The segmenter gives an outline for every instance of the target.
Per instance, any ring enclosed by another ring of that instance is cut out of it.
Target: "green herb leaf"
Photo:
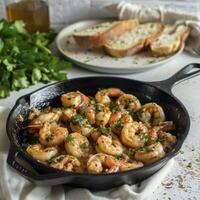
[[[140,137],[143,142],[144,143],[148,141],[148,134],[146,133],[142,133],[140,136]]]
[[[68,144],[69,142],[73,141],[74,138],[73,137],[70,133],[65,139],[65,140]]]
[[[110,132],[110,129],[108,128],[103,127],[99,127],[95,129],[97,130],[96,131],[101,133],[105,133]]]
[[[0,98],[4,98],[10,95],[9,94],[10,89],[9,85],[0,85]]]
[[[21,88],[25,88],[28,87],[29,83],[25,74],[25,70],[24,69],[21,69],[13,71],[12,82],[12,87],[11,85],[12,90],[17,90]]]
[[[28,35],[28,33],[26,29],[25,28],[25,23],[23,21],[19,20],[20,21],[15,21],[13,24],[13,25],[19,33],[26,35]]]
[[[0,38],[0,52],[3,50],[4,44],[3,40]]]
[[[103,106],[103,105],[98,103],[94,105],[96,106],[95,107],[96,111],[98,111],[98,112],[102,110]]]
[[[192,163],[190,161],[187,165],[188,168],[192,168]]]
[[[68,69],[71,65],[71,64],[54,56],[53,55],[49,47],[50,43],[55,39],[56,33],[54,30],[50,29],[48,33],[37,33],[31,34],[26,30],[24,21],[15,21],[10,23],[5,20],[0,20],[0,98],[4,98],[9,96],[11,90],[17,90],[28,87],[29,85],[38,83],[40,81],[46,83],[52,80],[62,80],[67,79],[66,72],[61,71]]]
[[[80,148],[83,153],[87,148],[88,150],[89,144],[88,142],[84,142],[84,143],[80,145]]]
[[[81,127],[82,127],[84,118],[83,117],[82,115],[78,114],[74,116],[73,116],[71,120],[72,123]]]
[[[114,157],[118,160],[122,160],[123,159],[123,155],[117,155]]]
[[[9,62],[8,59],[4,59],[3,62],[3,64],[7,67],[5,68],[9,71],[13,71],[13,70],[16,66],[16,65]]]
[[[33,84],[35,84],[39,81],[41,80],[42,76],[41,72],[38,68],[34,68],[32,72],[32,74],[31,79]]]
[[[123,128],[123,124],[121,119],[119,119],[115,127],[115,128],[119,129]]]

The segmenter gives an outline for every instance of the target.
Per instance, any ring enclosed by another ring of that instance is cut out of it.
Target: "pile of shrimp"
[[[33,108],[28,117],[29,122],[26,128],[27,134],[32,135],[37,139],[34,142],[27,145],[26,152],[39,162],[49,165],[51,167],[69,172],[76,172],[81,173],[85,172],[97,174],[98,173],[111,173],[125,171],[141,167],[146,164],[151,163],[163,157],[173,146],[177,141],[176,137],[168,132],[176,129],[172,121],[165,121],[165,114],[161,106],[154,102],[147,103],[142,105],[137,97],[132,94],[128,94],[117,88],[100,89],[94,97],[88,96],[78,91],[64,94],[60,98],[62,106],[58,108],[54,108],[50,107],[40,110]]]

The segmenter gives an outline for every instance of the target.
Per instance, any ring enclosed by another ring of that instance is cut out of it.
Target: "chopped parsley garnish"
[[[96,111],[101,111],[103,106],[103,105],[97,103],[96,105],[95,103],[95,107]]]
[[[192,167],[192,163],[190,161],[187,165],[188,168],[191,168]]]
[[[182,150],[179,151],[181,152],[179,153],[184,154],[184,151]]]
[[[47,161],[48,165],[50,165],[54,163],[62,161],[65,157],[65,155],[61,155],[57,157],[54,157],[50,159]]]
[[[119,119],[115,127],[115,128],[119,129],[123,128],[123,124],[121,119]]]
[[[134,149],[130,149],[128,150],[128,154],[130,157],[134,157],[136,150]]]
[[[82,127],[84,119],[82,115],[78,114],[74,116],[73,116],[71,120],[72,123],[76,125],[80,125],[78,126]]]
[[[134,120],[136,120],[140,118],[141,116],[142,118],[143,111],[144,113],[143,108],[140,108],[140,109],[136,111],[133,109],[128,109],[129,114],[131,115]]]
[[[168,139],[168,135],[166,134],[164,134],[160,140],[161,143],[167,141]]]
[[[114,157],[118,160],[122,160],[123,159],[123,155],[117,155]]]
[[[150,152],[154,150],[154,147],[148,146],[143,146],[142,148],[141,146],[139,150],[142,151]]]
[[[116,147],[116,144],[112,143],[113,146]]]
[[[55,162],[54,159],[50,159],[47,161],[48,165],[50,165]]]
[[[85,143],[81,144],[80,148],[83,153],[89,146],[89,143],[87,142],[83,142]]]
[[[110,132],[110,128],[100,127],[96,128],[96,131],[99,132],[103,133]]]
[[[72,141],[73,141],[74,138],[73,138],[72,134],[69,134],[65,139],[66,142],[68,143]]]
[[[156,62],[156,59],[152,59],[154,60],[149,60],[148,63],[151,64]]]
[[[146,133],[142,133],[140,136],[140,137],[143,142],[144,143],[148,141],[148,134]]]
[[[86,112],[85,111],[80,114],[83,116],[81,117],[86,118]]]
[[[144,113],[143,107],[141,108],[135,112],[136,117],[140,118],[140,116],[141,118],[143,113]]]
[[[52,134],[51,134],[47,136],[46,141],[49,142],[53,140],[54,139],[54,135]]]
[[[55,162],[59,162],[63,160],[65,157],[65,155],[62,155],[58,157],[55,159]]]

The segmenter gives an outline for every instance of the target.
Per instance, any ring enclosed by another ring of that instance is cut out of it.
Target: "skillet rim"
[[[57,81],[37,89],[18,98],[15,103],[12,109],[11,109],[7,118],[6,125],[6,130],[10,143],[10,147],[9,149],[15,148],[15,151],[19,153],[22,158],[26,160],[31,162],[30,165],[35,164],[41,166],[39,167],[44,167],[52,171],[50,172],[44,173],[40,173],[36,170],[37,171],[37,175],[46,174],[44,175],[52,174],[56,173],[63,174],[63,176],[71,175],[95,177],[108,176],[122,175],[126,175],[135,173],[136,174],[143,170],[144,171],[154,167],[164,162],[165,163],[177,155],[183,144],[189,132],[190,126],[190,119],[189,114],[187,110],[181,101],[171,93],[171,91],[167,92],[164,88],[155,85],[150,82],[141,81],[133,79],[113,76],[107,76],[104,75],[100,76],[87,76],[74,78],[61,81]],[[34,159],[24,151],[21,149],[21,145],[18,147],[13,140],[14,140],[9,130],[9,125],[11,116],[19,105],[20,105],[20,100],[29,97],[29,99],[31,95],[36,93],[44,89],[57,85],[71,81],[77,81],[83,79],[89,79],[92,78],[107,78],[118,79],[126,81],[132,81],[137,82],[140,84],[147,85],[152,87],[164,93],[177,102],[182,110],[183,110],[184,114],[187,119],[187,122],[186,127],[182,135],[182,139],[178,141],[172,150],[163,157],[160,159],[151,163],[145,165],[139,168],[134,169],[126,171],[118,172],[107,174],[106,173],[94,174],[86,172],[82,173],[72,172],[67,172],[53,168],[47,165],[41,163]],[[37,179],[36,175],[33,179],[36,180],[41,180],[39,179],[41,178]],[[159,80],[158,83],[160,82]]]

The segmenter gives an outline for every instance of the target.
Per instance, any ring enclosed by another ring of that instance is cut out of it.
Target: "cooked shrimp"
[[[74,116],[77,114],[76,109],[72,108],[67,108],[63,109],[61,117],[61,119],[65,121],[69,120]]]
[[[143,166],[143,163],[139,161],[128,161],[130,162],[120,161],[122,162],[118,162],[120,163],[119,166],[120,171],[127,171],[133,169],[139,168]]]
[[[104,127],[100,127],[93,129],[93,130],[90,135],[90,136],[93,140],[94,141],[96,142],[98,138],[102,135],[111,136],[114,138],[116,138],[118,137],[111,132],[111,128],[109,126],[108,128]]]
[[[108,162],[107,166],[115,166],[115,169],[119,168],[118,169],[118,171],[125,171],[141,167],[143,166],[143,163],[139,161],[130,160],[130,158],[125,154],[123,154],[121,155],[113,157],[115,156],[109,156],[105,161],[106,164]]]
[[[75,171],[76,172],[78,167],[82,166],[81,165],[80,161],[75,157],[74,156],[66,155],[60,155],[50,160],[50,166],[57,169],[66,171],[71,172]]]
[[[121,128],[122,129],[124,124],[133,122],[133,119],[132,118],[128,113],[124,112],[117,111],[112,113],[110,118],[109,121],[109,125],[112,127],[112,131],[115,133],[119,134],[121,132]]]
[[[48,122],[50,123],[55,121],[55,122],[59,120],[59,114],[58,114],[54,112],[51,112],[47,113],[43,113],[41,114],[35,119],[31,122],[31,125],[42,125],[47,122]]]
[[[45,123],[43,127],[40,129],[39,134],[39,140],[41,144],[48,146],[54,146],[59,145],[63,143],[65,138],[68,134],[68,132],[67,128],[62,127],[58,126],[55,122],[51,123]]]
[[[121,140],[123,144],[129,147],[136,148],[143,146],[146,141],[144,137],[143,139],[143,135],[145,134],[147,135],[148,130],[146,126],[140,122],[136,122],[136,121],[134,122],[125,124],[123,128],[122,129],[120,136]]]
[[[44,148],[41,144],[36,144],[32,145],[29,145],[26,150],[28,154],[29,154],[35,159],[41,161],[47,161],[58,154],[58,152],[57,148],[53,147]]]
[[[126,112],[116,111],[112,113],[110,118],[109,121],[109,125],[113,127],[117,124],[119,120],[121,120],[123,124],[129,123],[133,122],[133,120],[131,116],[132,115],[130,115]]]
[[[116,112],[112,112],[112,113],[109,120],[109,125],[112,127],[114,127],[121,118],[122,116],[122,112],[118,111],[114,111]]]
[[[90,105],[83,110],[83,111],[85,114],[87,119],[91,125],[95,124],[96,119],[95,118],[96,114],[95,107],[94,105]]]
[[[173,122],[171,121],[163,121],[165,122],[160,122],[158,126],[160,129],[160,130],[165,132],[174,130],[175,128],[175,126]]]
[[[34,107],[31,109],[31,111],[28,116],[28,120],[32,120],[40,115],[41,111]]]
[[[158,136],[160,141],[163,146],[165,150],[168,150],[172,148],[173,146],[177,141],[176,136],[173,135],[169,133],[165,132],[159,132]]]
[[[117,160],[114,156],[101,153],[97,153],[99,154],[92,155],[89,159],[87,163],[87,166],[88,172],[93,173],[100,173],[102,172],[111,173],[119,171],[125,171],[141,167],[143,166],[143,164],[142,162],[132,161],[127,162],[124,160]]]
[[[149,146],[148,146],[143,150],[138,150],[135,154],[135,159],[142,162],[146,164],[149,163],[153,162],[163,157],[165,154],[162,144],[159,142],[153,144]]]
[[[90,101],[89,97],[88,97],[82,93],[80,93],[81,95],[81,102],[78,106],[77,109],[79,110],[83,110],[84,109],[89,105]]]
[[[92,140],[96,142],[99,137],[100,137],[102,133],[94,129],[91,133],[90,135],[92,139]]]
[[[115,161],[114,157],[110,155],[107,155],[102,153],[98,153],[98,154],[93,155],[88,159],[87,164],[87,168],[88,172],[93,173],[100,173],[104,171],[108,172],[106,173],[111,173],[116,172],[120,169],[119,168],[117,165],[117,161]]]
[[[135,111],[139,110],[141,108],[141,104],[139,100],[138,101],[137,97],[131,94],[124,94],[122,95],[117,99],[116,104],[117,104],[119,108],[123,109],[127,109]]]
[[[134,169],[140,167],[144,164],[153,162],[164,156],[173,146],[177,141],[177,137],[168,132],[176,129],[172,121],[165,121],[165,115],[162,107],[155,103],[148,103],[141,106],[140,101],[133,94],[126,94],[118,88],[109,88],[98,91],[95,96],[87,96],[78,91],[70,92],[62,95],[60,99],[62,106],[53,108],[49,106],[41,110],[33,108],[29,115],[29,124],[26,129],[35,135],[30,135],[26,138],[32,143],[31,138],[36,137],[40,144],[31,145],[27,148],[27,152],[33,157],[43,163],[48,164],[52,167],[66,171],[78,172],[101,173],[101,172],[108,173],[119,172]]]
[[[88,120],[81,115],[78,114],[74,116],[71,120],[70,124],[70,128],[71,128],[73,132],[78,132],[85,136],[89,136],[91,132],[93,129],[93,128],[88,121]]]
[[[148,136],[149,136],[148,139],[148,144],[155,143],[153,142],[157,141],[159,134],[160,136],[163,135],[163,132],[173,130],[175,129],[175,127],[173,123],[174,122],[169,121],[165,121],[165,122],[158,123],[160,124],[158,126],[154,126],[149,129]]]
[[[70,92],[62,95],[61,97],[61,101],[63,106],[67,107],[80,108],[78,109],[85,107],[89,102],[89,98],[80,92],[78,91],[76,92]]]
[[[155,103],[148,103],[144,105],[143,104],[141,112],[139,114],[139,118],[142,122],[147,123],[149,123],[153,125],[153,126],[158,125],[165,120],[165,115],[163,110],[162,107]]]
[[[96,119],[95,117],[96,121],[96,124],[101,127],[105,127],[105,126],[109,121],[111,115],[111,111],[110,111],[109,107],[103,106],[102,107],[100,111],[96,113]]]
[[[29,133],[36,133],[38,132],[41,127],[42,129],[43,124],[47,122],[51,123],[52,122],[56,122],[58,121],[60,116],[59,115],[59,114],[54,112],[50,112],[48,113],[42,113],[36,118],[26,127]]]
[[[90,145],[88,140],[87,137],[84,136],[79,133],[76,132],[74,133],[69,134],[65,141],[65,148],[68,154],[79,158],[82,157],[86,157],[88,156],[91,149],[90,150]]]
[[[106,104],[106,105],[110,104],[111,100],[110,97],[118,97],[122,95],[123,93],[124,95],[124,92],[117,88],[109,88],[107,89],[103,89],[97,92],[95,96],[95,100],[99,103]]]
[[[148,144],[156,143],[154,142],[157,141],[158,137],[158,133],[160,130],[160,128],[156,126],[154,127],[149,129],[148,134]]]
[[[110,137],[103,135],[101,135],[97,140],[97,145],[96,149],[99,153],[100,152],[111,155],[121,155],[123,152],[123,148],[119,140],[115,139],[113,139]]]

